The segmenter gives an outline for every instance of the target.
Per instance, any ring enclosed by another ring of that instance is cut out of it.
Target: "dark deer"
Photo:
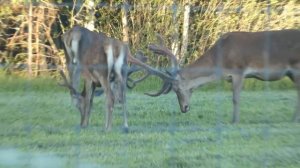
[[[136,56],[137,58],[132,57],[129,48],[127,44],[116,39],[108,37],[103,33],[98,33],[90,31],[87,29],[79,26],[75,26],[62,35],[62,39],[64,43],[65,57],[70,80],[70,83],[62,70],[60,73],[64,81],[62,86],[66,86],[69,90],[73,101],[81,114],[81,119],[80,126],[84,127],[88,126],[91,108],[92,108],[93,99],[96,86],[101,86],[106,96],[106,113],[105,128],[108,132],[112,127],[112,114],[115,101],[118,100],[122,105],[122,109],[124,116],[124,130],[128,132],[128,126],[126,104],[126,97],[125,93],[126,85],[130,88],[134,87],[137,83],[147,78],[149,73],[137,80],[129,79],[131,83],[127,83],[127,75],[131,75],[132,73],[146,68],[152,74],[162,74],[158,76],[163,76],[164,74],[156,71],[141,61],[146,61],[146,58],[140,53]],[[79,92],[80,77],[82,77],[84,81],[83,91]],[[131,68],[127,69],[127,61],[131,62],[132,64]],[[141,67],[137,67],[138,64]]]
[[[287,76],[293,81],[298,92],[298,105],[293,118],[296,122],[300,120],[300,34],[300,30],[279,30],[277,31],[249,32],[230,32],[221,36],[212,47],[205,52],[202,56],[192,63],[183,68],[179,68],[176,58],[168,48],[163,45],[149,45],[150,50],[157,54],[167,56],[171,61],[172,65],[172,69],[166,73],[163,86],[157,93],[146,93],[150,96],[157,96],[168,93],[171,89],[176,93],[182,113],[189,111],[189,104],[193,89],[212,81],[224,79],[232,82],[233,100],[233,113],[232,122],[235,123],[239,122],[239,115],[240,93],[244,78],[255,78],[264,81],[275,81]],[[158,40],[163,41],[160,35]]]

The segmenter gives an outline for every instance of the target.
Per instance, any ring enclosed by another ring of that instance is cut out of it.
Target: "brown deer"
[[[61,85],[69,88],[72,99],[81,114],[81,119],[80,126],[84,127],[88,126],[90,113],[93,101],[95,87],[100,86],[102,87],[106,96],[106,113],[105,128],[108,132],[112,127],[112,114],[115,100],[118,100],[122,105],[122,109],[124,117],[124,130],[128,132],[128,127],[125,89],[127,84],[129,88],[135,86],[135,84],[143,80],[149,76],[150,72],[159,76],[164,76],[164,74],[157,71],[141,61],[146,61],[146,59],[140,52],[137,56],[137,58],[132,57],[127,44],[116,39],[108,37],[103,33],[98,33],[90,31],[87,29],[79,26],[75,26],[62,35],[62,39],[64,43],[65,58],[70,79],[70,83],[62,70],[60,73],[64,81]],[[148,70],[149,73],[137,80],[130,79],[131,83],[127,83],[127,71],[129,75],[134,72],[141,70],[137,65],[144,68]],[[79,92],[80,77],[82,77],[84,81],[83,91]],[[127,69],[127,60],[133,64],[132,68]]]
[[[278,30],[276,31],[248,32],[230,32],[221,36],[212,47],[205,52],[202,56],[192,63],[182,68],[179,68],[176,58],[169,49],[163,45],[149,45],[150,50],[157,54],[166,56],[171,60],[172,66],[172,70],[164,73],[165,77],[163,87],[156,93],[145,93],[150,96],[157,96],[168,93],[171,89],[176,93],[182,113],[189,111],[189,104],[193,89],[215,80],[225,79],[232,82],[233,100],[233,113],[232,122],[235,123],[239,122],[239,115],[240,93],[244,78],[255,78],[264,81],[275,81],[287,76],[293,81],[298,92],[298,105],[293,118],[296,122],[300,120],[300,30]],[[159,35],[159,39],[162,43],[163,39]]]

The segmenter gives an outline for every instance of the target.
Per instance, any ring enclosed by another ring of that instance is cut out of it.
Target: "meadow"
[[[73,167],[83,168],[110,167],[218,167],[226,168],[235,167],[250,167],[295,168],[300,167],[300,124],[291,122],[296,103],[297,94],[293,88],[285,89],[273,89],[272,84],[263,84],[264,89],[246,89],[241,96],[241,122],[235,126],[230,123],[232,112],[231,92],[221,84],[212,85],[203,89],[197,89],[192,96],[191,109],[187,114],[180,113],[178,102],[174,93],[154,98],[144,95],[145,88],[137,88],[127,93],[130,132],[125,134],[122,130],[122,114],[119,106],[114,110],[113,128],[111,132],[104,132],[104,97],[95,97],[89,128],[81,129],[79,125],[80,115],[72,104],[67,90],[57,86],[57,80],[45,78],[30,80],[25,80],[21,78],[7,77],[2,76],[0,80],[0,167],[54,167],[58,168]]]

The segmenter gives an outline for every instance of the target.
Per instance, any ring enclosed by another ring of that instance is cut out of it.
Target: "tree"
[[[189,27],[190,11],[190,4],[189,0],[187,0],[187,3],[185,4],[184,11],[183,29],[182,32],[182,43],[180,57],[180,64],[182,64],[184,60],[188,45],[188,41],[189,37],[188,35]]]

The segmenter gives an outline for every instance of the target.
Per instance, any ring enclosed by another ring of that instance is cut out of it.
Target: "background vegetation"
[[[133,54],[138,50],[142,50],[151,58],[150,63],[157,66],[166,66],[167,62],[165,60],[154,57],[146,49],[148,44],[155,41],[155,33],[158,32],[164,36],[168,45],[178,57],[178,58],[183,65],[189,63],[202,55],[204,51],[212,45],[221,34],[230,31],[255,31],[294,28],[298,29],[300,26],[300,12],[299,14],[300,2],[296,0],[238,0],[228,1],[212,0],[208,1],[184,0],[156,0],[154,1],[142,0],[137,1],[133,0],[60,0],[56,1],[50,0],[42,0],[30,1],[16,0],[10,1],[6,0],[2,0],[0,7],[0,57],[1,67],[9,73],[14,72],[19,73],[23,71],[32,76],[37,76],[46,72],[55,72],[58,67],[63,66],[64,62],[61,42],[60,37],[62,33],[74,25],[81,25],[89,28],[95,31],[101,31],[113,37],[124,40],[129,41]]]

